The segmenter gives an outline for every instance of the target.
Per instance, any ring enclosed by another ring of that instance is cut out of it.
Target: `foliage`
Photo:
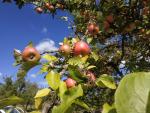
[[[150,73],[138,72],[140,73],[133,73],[128,75],[122,79],[118,88],[115,95],[115,104],[117,111],[117,113],[148,113],[150,112],[149,108],[149,104],[150,100],[149,101],[150,81]]]
[[[23,106],[27,111],[28,109],[29,104],[31,106],[35,105],[34,104],[34,100],[33,97],[34,97],[38,89],[38,88],[37,84],[28,82],[28,81],[23,80],[19,80],[13,81],[14,80],[10,77],[6,77],[4,78],[4,82],[1,86],[0,84],[0,100],[3,102],[0,104],[4,105],[0,108],[7,106],[8,105],[13,105],[13,101],[15,105],[16,104],[20,104],[20,100],[21,100],[20,98],[24,99],[23,100],[23,102],[21,101],[21,105],[23,105]],[[3,100],[4,102],[6,99],[6,104],[4,104]]]
[[[21,52],[14,51],[14,57],[16,61],[16,65],[20,65],[20,68],[18,72],[18,78],[23,78],[30,69],[37,65],[41,65],[40,73],[46,74],[45,78],[49,85],[49,89],[45,89],[54,93],[53,102],[49,104],[50,106],[46,112],[50,111],[53,113],[59,113],[59,111],[66,112],[74,112],[78,110],[78,112],[101,112],[102,106],[104,107],[103,112],[109,112],[112,108],[114,113],[115,112],[113,108],[108,105],[109,104],[113,104],[114,100],[113,98],[116,88],[117,91],[115,96],[116,102],[116,108],[118,113],[122,112],[123,108],[118,105],[118,101],[121,102],[122,98],[130,95],[123,95],[127,92],[134,93],[131,96],[131,100],[135,98],[134,95],[135,91],[142,93],[144,88],[147,91],[147,85],[144,85],[144,82],[148,84],[146,79],[141,76],[137,77],[138,73],[134,79],[131,74],[123,79],[123,82],[129,77],[128,81],[131,82],[131,87],[129,83],[127,87],[121,82],[118,89],[117,88],[120,81],[123,77],[124,73],[130,72],[145,71],[150,71],[150,50],[149,52],[150,44],[150,32],[149,28],[150,14],[150,2],[147,0],[128,0],[130,1],[122,0],[38,0],[15,0],[16,5],[21,8],[25,5],[29,4],[33,4],[35,7],[35,11],[40,14],[45,13],[50,13],[53,17],[57,16],[57,11],[60,10],[68,11],[75,18],[71,20],[67,17],[62,16],[60,19],[67,21],[69,26],[73,31],[74,35],[69,36],[62,41],[63,44],[68,44],[72,51],[63,48],[67,55],[62,54],[62,51],[46,51],[43,53],[41,53],[42,58],[46,60],[45,62],[37,62],[31,65],[28,61],[23,60]],[[70,78],[76,81],[73,85],[74,87],[70,88],[66,87],[65,80],[60,80],[65,77]],[[37,103],[38,107],[50,94],[46,93],[47,97],[38,98]],[[75,44],[80,41],[84,42],[84,45],[78,45],[76,52],[75,49]],[[127,97],[122,104],[126,106],[125,102],[127,102],[129,106],[131,101]],[[142,107],[140,103],[134,101],[133,108],[137,103],[140,107],[139,108],[144,112]],[[142,78],[143,89],[138,83],[140,83]],[[142,98],[148,98],[148,93],[144,93],[146,94]],[[3,2],[9,2],[12,0],[3,0]],[[133,80],[139,80],[135,85]],[[126,90],[123,88],[131,88],[132,90]],[[85,108],[91,108],[89,109],[80,109],[80,107]],[[137,88],[142,88],[142,92]],[[127,105],[126,110],[130,110]],[[130,111],[126,111],[126,113],[130,113]],[[122,67],[123,64],[123,71],[121,71]],[[146,75],[142,73],[143,77]],[[132,89],[132,88],[136,88],[136,90]],[[121,89],[121,94],[119,92]],[[107,102],[108,104],[103,104]],[[146,99],[142,102],[145,102]],[[31,58],[33,57],[31,54]],[[119,97],[121,96],[121,100]]]

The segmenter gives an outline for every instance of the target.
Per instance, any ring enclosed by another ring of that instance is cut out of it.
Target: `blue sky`
[[[42,43],[43,44],[51,47],[48,48],[54,48],[58,47],[58,43],[63,40],[64,37],[69,35],[72,31],[68,28],[68,24],[65,22],[61,20],[57,19],[53,19],[51,15],[45,14],[38,14],[33,10],[33,6],[29,5],[24,7],[20,10],[15,5],[11,4],[4,4],[0,2],[0,53],[0,80],[1,82],[2,75],[7,75],[16,76],[17,68],[12,66],[12,65],[14,61],[13,56],[13,49],[16,48],[20,50],[24,50],[22,49],[31,41],[37,46],[43,47]],[[42,85],[44,81],[42,75],[36,76],[37,77],[33,76],[38,72],[38,67],[33,69],[28,73],[27,78],[33,81],[37,82],[37,81]],[[67,12],[58,11],[56,16],[61,16],[63,15],[71,17],[70,16]]]

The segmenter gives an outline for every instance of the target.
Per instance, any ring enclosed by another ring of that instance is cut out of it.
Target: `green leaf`
[[[113,105],[111,106],[107,103],[106,102],[103,106],[103,108],[102,113],[117,113],[115,109],[115,106]]]
[[[78,82],[83,82],[84,78],[85,79],[81,72],[77,69],[74,67],[69,66],[71,67],[68,68],[69,74],[70,77]]]
[[[23,103],[24,100],[23,99],[16,96],[10,96],[12,97],[5,98],[0,100],[0,108],[1,108],[5,107],[9,105],[13,105]]]
[[[44,63],[41,68],[39,73],[41,73],[39,74],[45,73],[49,71],[49,64],[45,63]]]
[[[86,63],[86,62],[88,58],[88,56],[84,56],[84,57],[77,56],[77,57],[70,58],[68,61],[68,64],[70,65],[77,66],[75,65],[80,65]]]
[[[74,103],[88,110],[90,110],[89,106],[87,104],[80,100],[76,100]]]
[[[93,39],[92,37],[87,37],[86,40],[87,38],[87,43],[91,43]]]
[[[58,60],[57,57],[53,56],[49,54],[45,54],[45,55],[41,57],[45,59],[48,61],[57,61]]]
[[[111,78],[113,77],[106,74],[104,74],[100,76],[96,81],[96,85],[102,87],[107,87],[111,89],[116,89],[116,85],[113,78]]]
[[[62,99],[64,94],[67,90],[66,83],[62,81],[61,80],[59,87],[59,95],[62,102]]]
[[[95,52],[91,52],[92,59],[93,57],[96,62],[99,58],[98,54]]]
[[[52,113],[60,113],[61,110],[61,113],[66,113],[67,110],[71,107],[72,103],[74,103],[77,98],[81,96],[83,96],[83,90],[81,86],[82,85],[77,85],[79,86],[70,89],[65,93],[64,93],[61,104],[58,106],[54,106],[53,111],[52,109]]]
[[[49,85],[53,90],[57,90],[59,86],[60,82],[60,74],[54,71],[50,71],[46,76],[46,79]]]
[[[51,90],[47,88],[43,88],[45,89],[42,89],[37,92],[35,97],[33,98],[41,98],[46,96],[49,95],[50,91]]]
[[[115,104],[117,111],[117,113],[150,113],[149,107],[147,110],[147,106],[149,106],[149,100],[150,82],[150,72],[139,72],[137,73],[132,73],[125,76],[121,81],[119,85],[115,94]]]
[[[149,90],[149,95],[148,96],[146,109],[146,113],[150,112],[150,92]]]

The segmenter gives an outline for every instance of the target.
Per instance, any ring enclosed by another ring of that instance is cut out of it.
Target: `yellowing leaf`
[[[90,69],[96,68],[96,66],[92,65],[91,65],[87,67],[88,71]]]
[[[35,107],[36,109],[40,109],[41,107],[42,102],[42,98],[36,98],[35,101]]]
[[[33,98],[41,98],[46,96],[50,93],[50,89],[46,88],[41,90],[40,90],[37,92],[35,97]]]
[[[49,61],[57,61],[58,60],[57,57],[53,56],[49,54],[45,54],[45,55],[41,57]]]
[[[46,79],[49,85],[53,90],[57,90],[59,86],[60,82],[60,74],[56,72],[52,71],[51,71],[46,75]]]
[[[96,85],[102,87],[107,87],[111,89],[116,89],[116,85],[113,78],[111,78],[113,77],[106,74],[104,74],[100,76],[96,81]]]

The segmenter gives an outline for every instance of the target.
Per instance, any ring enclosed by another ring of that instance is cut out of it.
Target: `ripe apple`
[[[90,23],[87,28],[89,33],[93,35],[97,35],[99,32],[99,27],[94,23]]]
[[[47,3],[46,1],[45,6],[49,11],[54,11],[55,7],[51,4],[48,2]]]
[[[144,7],[143,10],[142,14],[145,15],[146,15],[150,14],[150,8],[148,7]]]
[[[105,29],[103,30],[108,31],[109,27],[110,29],[110,24],[106,21],[103,22],[104,28]]]
[[[110,24],[113,23],[114,19],[113,15],[110,15],[106,17],[106,22],[107,20]]]
[[[36,7],[35,9],[37,13],[41,14],[43,11],[44,10],[40,7]]]
[[[41,57],[40,53],[33,47],[28,47],[28,46],[23,50],[22,55],[22,57],[23,61],[31,63],[35,64],[33,63],[38,63]]]
[[[75,43],[74,48],[74,52],[73,50],[74,54],[75,55],[77,56],[78,55],[88,55],[90,52],[91,51],[89,46],[86,42],[82,41],[79,41]]]
[[[67,55],[69,55],[71,52],[71,48],[68,44],[64,44],[60,46],[59,50],[62,54]]]
[[[71,88],[75,86],[76,85],[76,81],[70,78],[66,78],[68,79],[65,81],[67,88]]]
[[[88,72],[87,70],[86,75],[91,81],[95,81],[96,79],[96,78],[93,72],[89,71]]]

